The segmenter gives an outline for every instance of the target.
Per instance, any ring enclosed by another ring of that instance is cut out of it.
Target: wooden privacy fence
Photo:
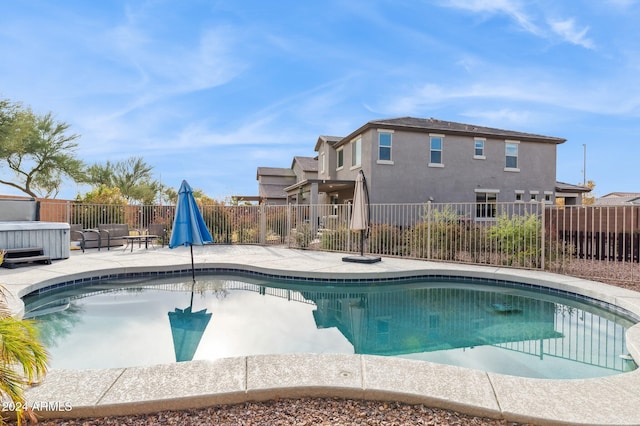
[[[605,206],[591,206],[549,207],[546,211],[547,232],[552,235],[556,235],[563,242],[573,247],[575,251],[575,257],[579,259],[626,262],[640,262],[640,206],[631,205]]]
[[[606,232],[591,232],[562,230],[559,234],[560,239],[575,247],[575,255],[580,259],[606,260],[613,261],[639,262],[640,234],[637,232],[624,233]]]

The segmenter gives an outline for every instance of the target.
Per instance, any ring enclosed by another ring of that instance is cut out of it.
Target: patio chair
[[[102,240],[100,233],[96,230],[92,229],[83,229],[83,224],[70,224],[70,240],[72,241],[79,242],[80,248],[84,254],[86,248],[100,248]]]
[[[166,243],[167,233],[167,225],[165,224],[149,224],[147,227],[147,233],[150,235],[157,235],[161,241],[161,247],[164,247]]]

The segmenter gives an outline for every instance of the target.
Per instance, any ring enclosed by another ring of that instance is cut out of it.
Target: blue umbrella
[[[191,251],[192,275],[195,284],[195,272],[193,254],[193,245],[202,245],[213,242],[213,238],[207,228],[203,218],[193,195],[193,190],[184,179],[178,192],[178,198],[173,227],[169,244],[169,248],[173,248],[179,246],[189,246]]]

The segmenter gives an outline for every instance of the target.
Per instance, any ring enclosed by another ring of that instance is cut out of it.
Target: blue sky
[[[313,156],[318,135],[344,136],[370,120],[404,116],[427,117],[567,138],[558,149],[557,180],[577,184],[583,182],[583,147],[586,143],[587,179],[596,181],[596,196],[615,191],[639,191],[638,170],[640,123],[640,0],[431,0],[329,0],[321,1],[203,0],[167,1],[0,0],[0,97],[23,102],[42,114],[50,111],[80,134],[78,156],[89,164],[141,156],[164,184],[178,188],[182,178],[218,200],[232,194],[257,195],[256,167],[290,167],[293,156]],[[70,198],[87,189],[70,183],[58,198]],[[1,187],[0,193],[12,193],[8,187]]]

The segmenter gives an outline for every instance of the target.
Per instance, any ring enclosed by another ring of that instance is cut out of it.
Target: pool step
[[[12,269],[18,266],[23,266],[31,263],[50,264],[52,263],[50,257],[45,255],[42,247],[31,247],[29,248],[21,248],[5,249],[4,259],[1,266],[3,267]]]

